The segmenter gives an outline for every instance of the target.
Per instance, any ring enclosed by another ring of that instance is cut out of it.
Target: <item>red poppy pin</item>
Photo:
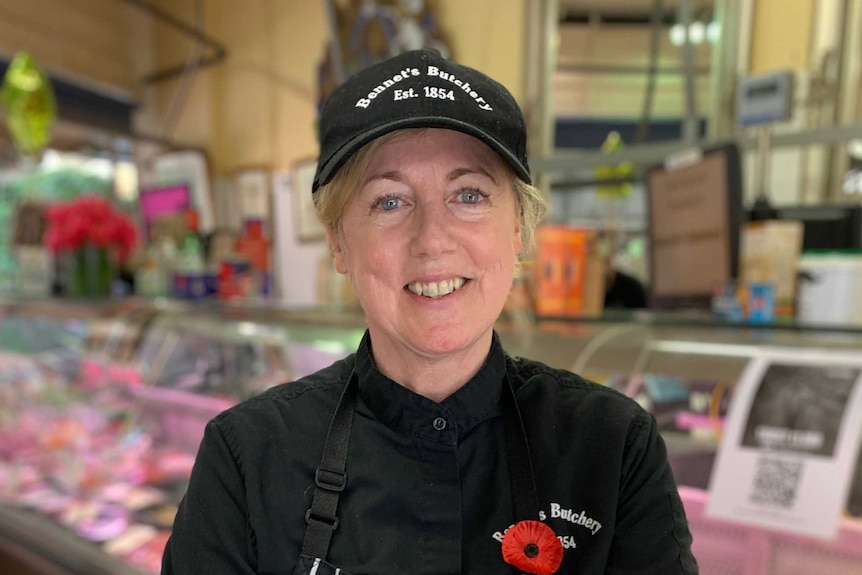
[[[502,550],[504,561],[528,573],[536,575],[552,575],[559,567],[563,557],[563,546],[552,529],[540,521],[529,520],[517,522],[505,535],[502,542]]]

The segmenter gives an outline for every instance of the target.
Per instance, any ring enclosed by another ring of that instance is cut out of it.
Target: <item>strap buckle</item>
[[[339,526],[339,517],[324,517],[313,513],[313,511],[310,507],[305,514],[305,520],[308,525],[312,525],[314,523],[325,529],[333,531]]]
[[[333,492],[341,492],[345,489],[347,481],[347,474],[342,472],[337,471],[321,467],[318,467],[315,472],[315,485],[322,489]]]

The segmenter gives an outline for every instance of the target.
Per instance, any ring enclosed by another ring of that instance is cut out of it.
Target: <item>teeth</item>
[[[450,294],[464,285],[466,281],[464,278],[456,278],[439,282],[424,283],[416,282],[408,284],[408,289],[415,294],[431,298],[438,298]]]

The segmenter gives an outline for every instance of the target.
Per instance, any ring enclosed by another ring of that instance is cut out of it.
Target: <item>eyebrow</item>
[[[465,175],[474,174],[484,175],[488,178],[496,185],[498,180],[487,170],[481,166],[474,167],[463,167],[452,170],[447,176],[447,181],[453,181]],[[392,170],[372,175],[363,182],[363,186],[377,180],[389,180],[399,182],[404,182],[401,173],[395,170]]]
[[[481,166],[469,167],[471,168],[466,167],[458,168],[449,173],[447,180],[452,181],[465,175],[472,174],[478,174],[483,175],[490,179],[496,186],[497,180],[491,173]]]
[[[362,185],[364,186],[374,181],[379,180],[390,180],[402,183],[403,179],[398,171],[392,170],[373,175],[366,178]]]

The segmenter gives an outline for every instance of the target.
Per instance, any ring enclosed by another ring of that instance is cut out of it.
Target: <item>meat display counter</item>
[[[357,346],[363,332],[363,325],[331,327],[315,322],[304,325],[289,321],[261,321],[269,313],[255,308],[207,308],[164,302],[65,306],[61,318],[50,305],[0,305],[5,345],[0,352],[0,556],[0,573],[157,574],[162,553],[179,502],[182,497],[206,422],[223,410],[274,385],[289,381],[333,363]],[[64,353],[69,360],[61,371],[48,358]]]
[[[0,573],[144,574],[155,573],[206,422],[225,408],[269,388],[311,373],[354,351],[365,329],[362,314],[332,310],[293,310],[251,305],[195,305],[177,302],[132,300],[118,303],[0,302]],[[702,515],[703,503],[718,443],[717,427],[732,400],[734,384],[759,346],[862,350],[862,332],[754,327],[640,314],[597,321],[543,322],[536,327],[502,318],[497,327],[507,351],[577,372],[632,396],[654,414],[667,444],[673,470],[686,500],[702,573],[761,573],[742,549],[742,527],[716,524]],[[857,530],[862,551],[862,477],[856,477],[840,542],[810,544],[806,552],[812,557],[837,557]],[[862,555],[850,554],[854,566],[862,565]]]

